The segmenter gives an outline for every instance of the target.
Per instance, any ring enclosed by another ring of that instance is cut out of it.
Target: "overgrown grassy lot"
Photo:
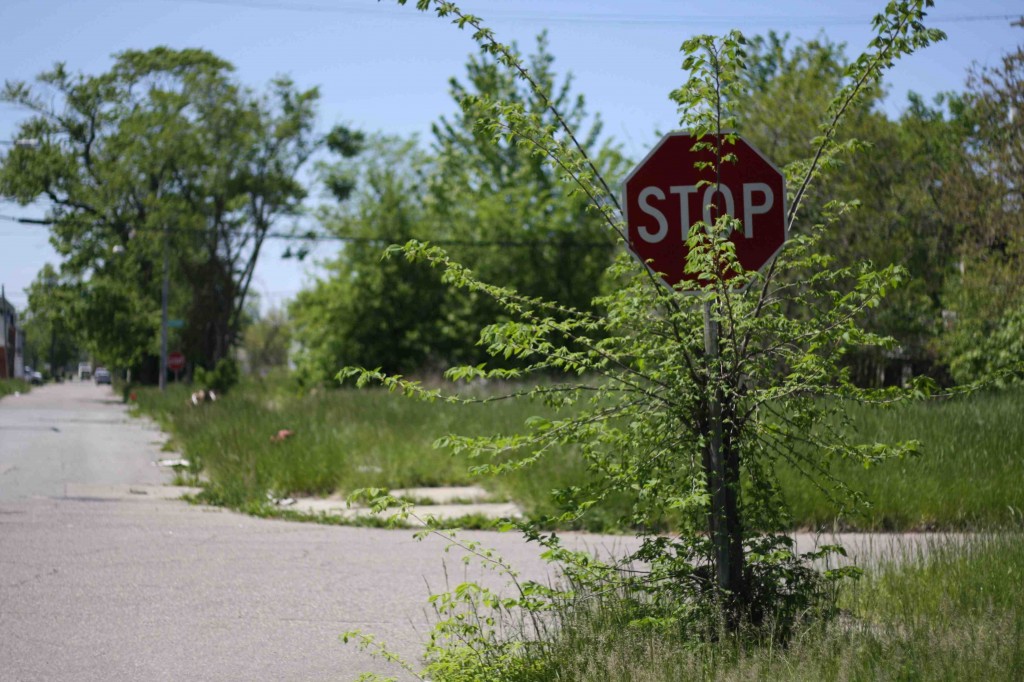
[[[168,428],[197,473],[201,469],[209,479],[212,497],[232,506],[265,498],[267,492],[283,495],[326,495],[371,486],[395,488],[399,487],[466,484],[472,481],[468,462],[432,447],[435,439],[448,433],[485,433],[516,430],[535,411],[530,406],[503,402],[499,404],[460,406],[418,402],[378,390],[340,390],[299,393],[286,382],[247,382],[219,401],[191,407],[187,386],[171,386],[164,395],[152,389],[136,390],[140,407]],[[282,429],[293,434],[283,440],[272,439]]]
[[[12,394],[16,392],[25,393],[31,389],[31,385],[26,381],[19,379],[0,379],[0,398]]]
[[[773,643],[764,631],[758,637],[724,634],[720,640],[703,641],[648,627],[617,601],[606,596],[565,614],[561,634],[528,656],[534,659],[523,674],[502,679],[522,681],[571,680],[638,682],[666,682],[680,680],[760,680],[841,681],[909,680],[988,681],[1021,679],[1024,663],[1024,537],[1014,532],[998,535],[978,535],[963,543],[938,544],[909,556],[898,557],[840,589],[838,617],[807,621],[785,645]]]
[[[643,617],[644,595],[579,594],[580,600],[549,616],[561,625],[497,666],[501,682],[593,681],[598,682],[668,682],[682,679],[832,681],[915,680],[1018,680],[1024,665],[1024,544],[1020,509],[1024,508],[1024,422],[1018,414],[1024,391],[1016,389],[878,412],[858,409],[850,415],[862,439],[922,439],[922,456],[869,469],[844,464],[835,471],[875,503],[866,515],[838,520],[843,526],[870,529],[970,529],[976,532],[900,555],[868,569],[862,579],[840,583],[836,594],[819,602],[827,613],[808,612],[785,638],[768,628],[706,637],[680,631],[673,623]],[[140,408],[158,418],[172,433],[178,447],[209,480],[206,499],[253,511],[265,511],[266,494],[325,494],[368,486],[398,487],[472,482],[471,463],[431,447],[434,439],[452,431],[465,434],[513,431],[542,407],[508,400],[467,407],[418,402],[379,390],[341,390],[300,393],[285,381],[248,381],[215,403],[189,406],[187,387],[173,386],[164,394],[149,389],[137,391]],[[550,490],[580,480],[587,472],[567,449],[510,478],[482,482],[536,514],[553,512]],[[823,494],[789,472],[780,472],[796,526],[829,526],[838,523]],[[625,506],[612,504],[593,516],[589,529],[624,530],[618,521]],[[271,437],[286,428],[294,435],[278,442]]]
[[[868,409],[860,406],[851,407],[854,426],[864,442],[916,439],[922,442],[921,454],[915,458],[887,463],[870,469],[851,463],[838,464],[834,474],[868,496],[872,506],[864,515],[840,520],[839,526],[870,530],[894,530],[971,529],[1021,525],[1024,503],[1024,391],[1016,389],[972,394],[950,400],[914,404],[891,410]],[[834,522],[834,507],[818,489],[807,485],[791,470],[781,472],[783,486],[797,526],[828,527]]]
[[[470,470],[474,463],[433,448],[434,440],[450,432],[472,435],[519,430],[526,419],[547,409],[540,405],[512,400],[464,406],[423,403],[379,390],[336,390],[302,393],[286,381],[247,381],[218,402],[190,407],[186,386],[171,386],[164,395],[149,389],[137,391],[141,408],[159,419],[172,433],[178,447],[210,481],[208,498],[233,506],[248,506],[265,500],[267,495],[325,495],[369,486],[396,487],[465,484],[474,480]],[[854,425],[863,440],[921,439],[922,456],[867,469],[853,464],[838,464],[837,475],[865,493],[873,505],[866,514],[838,519],[824,494],[791,471],[780,470],[785,495],[793,511],[793,526],[899,530],[988,528],[1019,525],[1024,504],[1024,420],[1020,416],[1024,392],[1018,389],[881,411],[852,407]],[[571,449],[553,453],[533,467],[501,479],[480,481],[500,496],[518,501],[532,516],[557,512],[549,492],[582,480],[587,473]],[[581,527],[591,530],[619,531],[626,508],[624,495],[592,513]],[[282,428],[294,434],[281,442],[271,439]]]

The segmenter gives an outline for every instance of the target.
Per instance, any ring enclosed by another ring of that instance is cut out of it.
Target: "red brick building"
[[[3,343],[0,347],[0,378],[5,378],[23,377],[23,361],[22,357],[23,335],[17,324],[17,312],[14,306],[7,300],[2,287],[0,287],[0,335],[2,335]]]

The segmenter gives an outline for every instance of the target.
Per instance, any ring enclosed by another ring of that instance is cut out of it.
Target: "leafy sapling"
[[[556,417],[531,419],[522,433],[474,437],[449,435],[438,444],[479,460],[478,472],[499,475],[569,450],[585,462],[590,478],[558,493],[565,512],[547,523],[569,523],[590,513],[613,493],[630,496],[629,525],[637,530],[636,549],[618,560],[572,551],[534,519],[512,523],[528,540],[538,542],[572,588],[535,596],[520,588],[518,600],[502,604],[503,613],[563,607],[579,595],[621,593],[637,599],[637,619],[695,639],[748,626],[770,625],[774,636],[786,637],[805,615],[816,612],[831,580],[845,573],[820,573],[808,563],[821,555],[795,555],[777,469],[788,466],[810,478],[846,510],[864,501],[832,474],[832,463],[845,458],[870,466],[915,452],[917,443],[858,443],[844,423],[844,401],[891,403],[926,394],[929,386],[867,391],[852,384],[842,358],[853,347],[890,345],[892,340],[864,331],[857,320],[903,280],[901,268],[839,267],[816,249],[818,235],[829,226],[802,224],[799,209],[832,158],[845,152],[835,135],[851,105],[899,58],[943,37],[922,24],[929,1],[891,2],[875,20],[876,38],[852,67],[822,121],[809,158],[787,166],[789,244],[763,272],[745,272],[738,265],[730,234],[743,226],[716,203],[709,207],[711,223],[695,222],[688,233],[688,270],[698,275],[670,289],[623,249],[608,273],[617,286],[587,312],[480,280],[436,245],[413,241],[389,252],[439,269],[447,285],[495,301],[506,319],[483,328],[479,340],[491,356],[518,362],[498,369],[482,365],[449,369],[450,380],[517,380],[562,375],[562,382],[545,381],[506,397],[539,401],[560,409]],[[737,161],[732,146],[744,124],[731,109],[735,90],[746,66],[743,35],[735,31],[720,38],[701,35],[682,44],[688,80],[672,94],[684,127],[698,137],[697,149],[711,154],[700,170],[708,187],[716,187],[722,167]],[[624,248],[627,241],[619,201],[567,124],[541,127],[515,103],[477,102],[488,114],[480,125],[494,136],[532,150],[576,185]],[[484,52],[535,88],[527,67],[478,19],[449,2],[422,0],[416,4],[469,30]],[[338,376],[364,385],[373,382],[415,398],[461,402],[481,400],[429,389],[414,381],[375,370],[348,367]],[[507,665],[508,657],[467,656],[468,632],[432,653],[431,665],[470,660]],[[523,665],[533,660],[518,647],[487,639]],[[464,598],[471,590],[463,590],[463,604],[487,607],[488,603]],[[444,672],[438,679],[478,679]]]

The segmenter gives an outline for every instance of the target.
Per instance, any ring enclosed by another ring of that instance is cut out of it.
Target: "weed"
[[[1019,533],[977,535],[963,542],[936,542],[922,549],[906,550],[870,571],[861,581],[844,583],[834,601],[823,600],[820,607],[836,603],[843,607],[837,618],[819,618],[814,608],[807,608],[783,646],[770,627],[746,628],[731,633],[722,628],[696,638],[680,629],[679,622],[667,617],[643,593],[619,592],[600,594],[578,593],[559,607],[542,639],[503,649],[519,660],[493,672],[493,682],[538,682],[549,680],[672,682],[683,679],[728,680],[760,679],[806,681],[902,679],[987,681],[1009,679],[1024,668],[1024,593],[1018,587],[1024,569],[1024,537]]]
[[[0,379],[0,398],[16,393],[28,393],[31,389],[31,385],[27,382],[21,379]]]

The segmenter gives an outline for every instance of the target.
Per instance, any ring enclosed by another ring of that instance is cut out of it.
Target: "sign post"
[[[787,238],[784,175],[751,144],[736,136],[733,143],[723,142],[723,153],[735,159],[718,164],[712,149],[693,150],[699,139],[687,133],[672,133],[664,136],[626,178],[624,189],[624,206],[629,251],[670,289],[685,281],[698,281],[698,274],[685,272],[689,251],[687,240],[691,227],[699,222],[711,226],[722,210],[739,221],[741,227],[730,235],[739,263],[745,271],[759,271],[775,258]],[[722,391],[714,386],[708,397],[708,443],[704,462],[711,498],[709,526],[715,548],[716,578],[720,588],[735,598],[743,583],[743,556],[738,504],[739,452],[723,452]],[[714,364],[719,356],[719,332],[710,297],[703,300],[705,355]],[[722,272],[723,279],[729,279],[737,273]]]

